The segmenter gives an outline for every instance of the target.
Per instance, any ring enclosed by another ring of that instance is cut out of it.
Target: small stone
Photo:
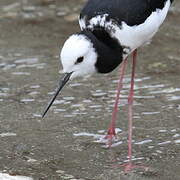
[[[58,12],[55,14],[59,17],[64,16],[68,13],[64,12],[59,11],[60,12]]]
[[[77,13],[69,15],[68,15],[64,17],[65,20],[69,22],[72,22],[77,20],[79,16],[79,14],[75,14]]]
[[[56,173],[60,174],[64,174],[66,172],[62,170],[57,170]]]
[[[34,163],[38,161],[35,159],[28,159],[27,162],[32,163]]]
[[[34,12],[35,11],[35,7],[33,6],[25,6],[24,8],[23,6],[23,11],[26,12]]]

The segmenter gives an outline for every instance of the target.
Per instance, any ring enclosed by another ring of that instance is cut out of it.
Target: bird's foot
[[[113,145],[112,144],[113,140],[117,137],[116,136],[115,128],[112,128],[112,127],[108,129],[108,132],[106,136],[105,137],[106,141],[107,139],[107,144],[109,148]]]
[[[124,172],[127,173],[133,170],[134,169],[144,169],[146,171],[150,170],[149,169],[149,167],[141,165],[135,165],[131,163],[133,162],[130,162],[122,164],[118,165],[115,165],[119,167],[124,167]]]

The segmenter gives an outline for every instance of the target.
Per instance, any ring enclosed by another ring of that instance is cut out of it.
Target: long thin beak
[[[44,117],[51,106],[59,93],[68,81],[69,80],[71,75],[72,75],[73,72],[69,73],[65,73],[59,83],[59,86],[56,91],[54,95],[50,101],[49,102],[44,111],[42,115],[42,119]]]

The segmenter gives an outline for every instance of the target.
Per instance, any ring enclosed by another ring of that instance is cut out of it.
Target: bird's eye
[[[80,57],[76,60],[75,64],[78,64],[82,62],[84,58],[85,57]]]

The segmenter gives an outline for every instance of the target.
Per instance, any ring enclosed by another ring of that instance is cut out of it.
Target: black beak
[[[69,80],[71,75],[72,75],[73,72],[69,73],[65,73],[59,83],[59,86],[56,91],[53,97],[49,102],[42,115],[42,119],[44,117],[51,106],[59,93],[68,81]]]

